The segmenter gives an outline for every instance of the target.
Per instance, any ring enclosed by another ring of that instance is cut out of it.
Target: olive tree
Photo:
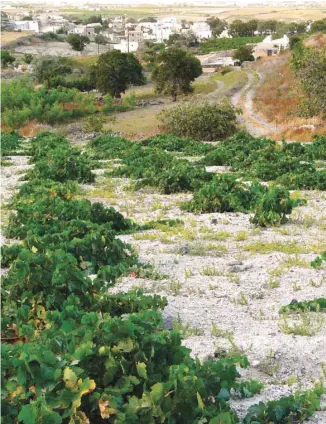
[[[175,102],[178,94],[186,94],[193,91],[191,84],[194,80],[202,74],[202,68],[199,60],[192,55],[181,49],[173,47],[163,51],[157,56],[152,74],[152,79],[155,84],[155,90],[159,93],[170,94]]]
[[[113,50],[99,56],[98,61],[94,68],[94,73],[96,81],[96,85],[98,90],[105,94],[109,93],[113,97],[120,98],[122,93],[124,93],[130,84],[137,84],[139,85],[144,84],[145,78],[144,80],[143,69],[137,58],[133,54],[127,53],[123,53],[117,50]]]

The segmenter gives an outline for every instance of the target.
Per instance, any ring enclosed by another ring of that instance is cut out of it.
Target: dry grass
[[[44,130],[44,126],[35,120],[28,122],[19,130],[20,135],[27,137],[33,137],[37,135],[41,130]]]
[[[258,69],[264,66],[264,82],[256,92],[254,100],[254,107],[255,111],[260,113],[270,122],[275,124],[279,130],[275,137],[277,139],[284,137],[287,139],[301,141],[310,141],[315,133],[326,134],[326,122],[319,117],[307,118],[300,117],[298,113],[298,108],[300,104],[300,99],[303,94],[300,90],[297,80],[295,79],[290,67],[290,53],[286,53],[282,58],[286,59],[272,64],[266,69],[266,64],[272,61],[264,60],[257,64]]]
[[[321,33],[317,33],[307,39],[304,43],[306,47],[311,47],[320,49],[326,45],[326,34]]]
[[[1,33],[1,46],[18,40],[21,38],[32,35],[32,33],[30,32],[25,31],[19,32],[8,32],[4,31],[2,32]]]
[[[104,128],[123,133],[126,137],[130,139],[137,138],[145,138],[156,134],[160,132],[159,127],[159,123],[156,116],[158,112],[157,107],[150,107],[146,108],[138,108],[134,110],[127,112],[121,113],[116,115],[116,121],[112,123],[105,124]]]

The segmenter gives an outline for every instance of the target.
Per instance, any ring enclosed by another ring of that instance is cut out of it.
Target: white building
[[[37,33],[41,32],[40,31],[39,26],[39,22],[37,21],[29,21],[26,20],[22,21],[14,21],[14,30],[17,31],[31,31]]]
[[[253,51],[253,55],[255,59],[272,56],[280,54],[280,52],[289,48],[289,38],[286,34],[281,38],[273,40],[271,35],[269,35],[261,42],[254,46]]]
[[[212,37],[212,32],[209,25],[205,22],[197,22],[192,25],[191,24],[190,30],[196,35],[198,39],[207,39]]]
[[[156,22],[142,22],[137,25],[136,29],[142,31],[145,40],[151,40],[155,42],[164,42],[168,40],[171,34],[177,31],[177,26],[175,18],[168,18],[160,20]]]
[[[234,66],[238,64],[238,60],[233,59],[233,55],[236,50],[225,50],[227,51],[222,51],[215,53],[210,53],[206,55],[201,55],[195,56],[200,60],[204,73],[213,72],[223,67],[230,66]]]
[[[144,39],[143,32],[139,30],[128,30],[128,28],[125,32],[125,35],[126,39],[129,39],[129,42],[134,42],[134,41],[139,43],[143,42]]]
[[[94,25],[93,27],[90,23],[90,25],[76,25],[72,27],[68,30],[68,34],[74,34],[83,35],[91,38],[96,36]]]
[[[232,38],[232,37],[231,33],[230,35],[228,29],[224,29],[220,35],[219,34],[219,38]]]
[[[129,41],[129,43],[127,39],[121,39],[119,44],[116,44],[112,45],[113,49],[121,51],[123,53],[132,53],[137,51],[139,47],[139,43],[135,41]]]

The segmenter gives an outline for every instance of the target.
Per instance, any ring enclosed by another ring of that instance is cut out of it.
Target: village
[[[211,48],[207,55],[198,49],[203,43],[218,39],[238,40],[239,37],[248,37],[248,42],[243,44],[251,50],[253,60],[265,57],[274,56],[289,48],[289,38],[294,35],[309,32],[313,20],[308,20],[307,22],[287,24],[273,20],[263,21],[252,20],[246,23],[238,19],[231,23],[214,17],[209,17],[204,20],[195,22],[178,19],[174,16],[161,18],[149,17],[144,17],[140,19],[129,18],[125,15],[121,15],[110,18],[105,18],[95,10],[87,21],[81,22],[68,16],[60,15],[56,9],[13,11],[4,8],[1,25],[2,31],[29,34],[43,39],[47,36],[50,41],[64,41],[66,37],[73,34],[86,39],[92,48],[87,45],[82,54],[103,53],[110,50],[118,50],[124,53],[142,54],[150,44],[162,44],[171,45],[175,42],[183,42],[185,47],[193,49],[200,61],[204,72],[213,72],[222,67],[239,65],[243,62],[233,56],[237,48],[225,49],[217,49]],[[32,48],[17,48],[16,53],[44,54]],[[62,56],[74,54],[62,52]]]

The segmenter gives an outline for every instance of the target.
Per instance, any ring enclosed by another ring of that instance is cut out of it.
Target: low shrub
[[[105,120],[104,116],[99,115],[95,115],[87,118],[84,120],[84,124],[83,128],[85,132],[89,133],[96,132],[100,132],[103,130],[103,126],[105,122]]]
[[[135,143],[121,137],[115,136],[108,134],[103,134],[99,136],[92,139],[89,143],[87,147],[87,154],[91,157],[95,159],[115,159],[123,157],[124,155]]]
[[[175,158],[172,154],[159,150],[148,148],[143,148],[139,145],[135,145],[129,150],[128,150],[122,160],[124,166],[116,169],[113,173],[119,176],[127,176],[133,179],[137,180],[136,187],[150,186],[157,187],[164,193],[167,194],[184,191],[192,191],[197,188],[206,181],[208,181],[212,178],[211,174],[207,173],[203,166],[195,166],[191,164],[186,160],[180,160]]]
[[[297,206],[298,202],[290,198],[290,194],[288,190],[284,188],[275,186],[270,188],[255,202],[254,209],[255,215],[251,218],[251,222],[257,225],[264,227],[272,225],[273,226],[279,226],[287,221],[287,215],[291,214],[293,207]]]
[[[51,155],[46,156],[36,162],[34,168],[27,173],[27,178],[40,179],[45,179],[47,178],[62,182],[70,180],[75,180],[81,183],[86,183],[93,182],[95,178],[91,171],[89,164],[88,159],[85,155],[81,154],[79,150],[72,148],[63,149],[60,147],[51,150]]]
[[[2,132],[0,133],[1,143],[1,156],[15,155],[21,146],[21,138],[18,134],[17,132],[12,132],[7,134],[7,133]]]
[[[209,145],[195,140],[191,138],[184,138],[171,134],[159,134],[142,141],[142,145],[153,148],[157,148],[168,151],[173,152],[181,152],[187,155],[192,156],[201,155],[209,152],[213,148]]]
[[[239,181],[233,175],[223,174],[222,175],[214,177],[214,179],[209,183],[202,186],[199,190],[194,193],[193,199],[189,202],[184,203],[182,207],[186,210],[197,213],[228,212],[232,212],[236,211],[241,212],[246,212],[250,209],[251,196],[249,188]]]
[[[283,185],[289,189],[313,189],[326,190],[326,170],[317,170],[316,160],[322,160],[326,155],[326,138],[323,136],[317,136],[312,144],[308,145],[297,143],[284,143],[280,146],[273,141],[265,138],[255,138],[247,133],[241,132],[230,138],[219,143],[215,149],[207,154],[203,160],[206,165],[226,165],[231,166],[231,171],[241,177],[249,180],[254,179],[262,181],[276,181],[277,184]]]
[[[301,301],[297,302],[281,307],[279,312],[280,314],[291,311],[296,311],[294,312],[303,311],[310,311],[317,312],[321,310],[326,310],[326,298],[319,298],[314,300],[306,301]]]
[[[182,208],[186,210],[198,213],[229,212],[255,212],[255,216],[251,218],[251,222],[257,225],[264,226],[276,226],[286,222],[287,217],[291,212],[293,207],[297,206],[298,202],[290,199],[290,193],[286,189],[278,187],[273,187],[269,188],[257,183],[249,186],[237,180],[235,176],[228,174],[222,174],[215,177],[210,183],[203,185],[200,189],[195,192],[192,200],[183,204]]]
[[[181,137],[190,137],[199,140],[211,141],[224,139],[232,135],[236,132],[236,117],[238,112],[229,102],[212,104],[206,102],[200,103],[189,103],[181,104],[175,107],[164,110],[158,115],[158,117],[165,129],[169,132]]]

